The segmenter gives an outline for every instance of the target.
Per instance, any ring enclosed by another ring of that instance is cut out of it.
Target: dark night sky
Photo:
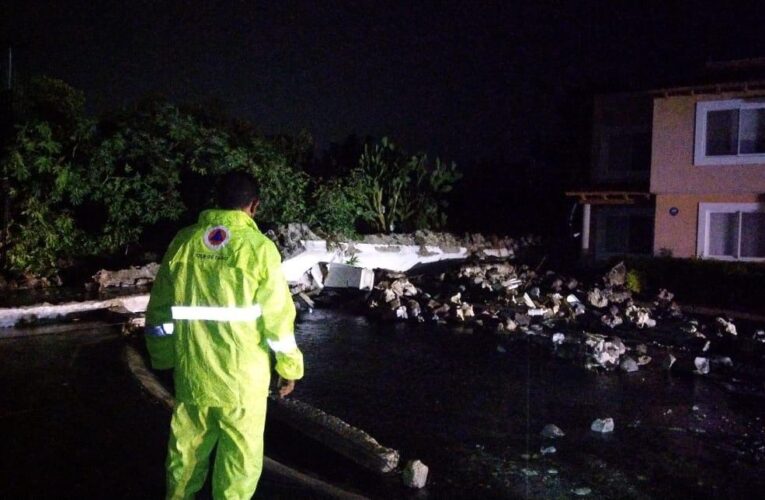
[[[710,7],[710,2],[532,1],[481,2],[291,1],[174,2],[135,0],[117,2],[28,0],[9,3],[1,1],[2,38],[24,44],[16,53],[22,74],[49,74],[84,90],[94,111],[110,109],[150,93],[163,93],[177,101],[218,99],[229,113],[250,119],[268,133],[309,130],[321,144],[342,139],[350,133],[389,135],[413,149],[422,149],[461,161],[477,158],[524,158],[534,137],[566,133],[557,111],[573,90],[653,85],[675,80],[710,59],[763,55],[763,17],[752,4],[721,1]]]

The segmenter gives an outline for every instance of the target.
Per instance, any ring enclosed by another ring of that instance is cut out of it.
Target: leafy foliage
[[[345,177],[344,179],[331,179],[318,185],[313,195],[313,204],[314,208],[309,222],[319,226],[327,233],[339,238],[356,236],[357,232],[356,225],[362,213],[362,203],[361,192]]]
[[[383,138],[379,144],[365,147],[357,168],[352,172],[353,186],[362,202],[362,218],[376,230],[386,232],[403,229],[440,228],[446,224],[446,215],[444,211],[447,205],[444,195],[452,190],[454,184],[461,176],[454,163],[446,164],[437,159],[434,165],[429,165],[427,155],[423,154],[408,156],[397,148],[389,139]]]
[[[180,223],[189,222],[196,212],[211,202],[215,177],[230,170],[246,170],[256,175],[263,187],[259,219],[267,223],[283,223],[303,220],[306,215],[306,193],[309,183],[308,176],[291,165],[279,148],[267,139],[246,131],[236,130],[163,101],[147,101],[97,123],[84,116],[78,93],[59,80],[44,79],[25,95],[25,123],[19,126],[15,139],[2,163],[3,172],[10,186],[11,221],[4,246],[7,267],[12,271],[43,276],[55,276],[62,262],[85,256],[126,254],[148,244],[164,245]],[[152,238],[147,238],[147,229],[164,225],[171,228]],[[62,109],[53,108],[58,101]]]
[[[160,99],[149,99],[96,121],[84,115],[85,96],[58,79],[42,78],[33,81],[16,100],[21,123],[1,165],[10,208],[1,248],[5,270],[54,278],[61,267],[77,259],[93,256],[131,256],[142,250],[162,250],[179,226],[192,221],[198,210],[211,205],[215,179],[226,171],[241,170],[252,173],[262,183],[258,221],[267,224],[307,222],[336,237],[354,236],[361,225],[379,231],[406,230],[445,225],[446,196],[460,176],[454,164],[430,163],[424,154],[408,156],[385,137],[379,144],[366,144],[355,168],[351,159],[361,144],[354,139],[337,154],[320,160],[330,169],[343,164],[336,177],[312,179],[303,169],[313,162],[314,139],[305,131],[295,136],[263,137],[250,124],[228,120],[214,109],[177,106]]]

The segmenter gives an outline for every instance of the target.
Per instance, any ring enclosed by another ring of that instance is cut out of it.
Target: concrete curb
[[[289,481],[297,483],[313,492],[329,497],[345,500],[362,500],[368,497],[352,493],[307,475],[265,456],[263,466],[264,471]],[[175,399],[156,377],[147,366],[141,354],[133,347],[128,345],[124,351],[124,358],[127,365],[134,376],[148,392],[163,404],[171,412],[175,404]]]

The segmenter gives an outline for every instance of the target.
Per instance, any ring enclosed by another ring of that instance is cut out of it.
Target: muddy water
[[[404,458],[418,458],[430,466],[431,478],[427,491],[419,494],[429,497],[564,498],[589,491],[588,498],[667,498],[748,497],[765,487],[765,437],[762,429],[765,401],[732,395],[710,381],[693,376],[677,377],[655,372],[597,374],[535,350],[534,345],[518,344],[503,353],[497,351],[497,342],[489,336],[455,332],[435,327],[371,323],[362,317],[318,309],[298,324],[297,337],[306,359],[307,374],[294,395],[372,433],[382,444],[400,449]],[[606,436],[589,431],[593,418],[614,417],[617,430]],[[554,442],[544,442],[538,433],[547,422],[563,428],[566,436]],[[555,445],[557,453],[540,457],[540,445]]]

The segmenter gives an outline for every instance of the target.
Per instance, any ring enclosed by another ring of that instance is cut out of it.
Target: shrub
[[[326,233],[336,238],[352,238],[357,236],[356,223],[362,213],[363,207],[358,190],[346,179],[331,179],[324,182],[319,182],[314,192],[312,204],[314,208],[310,222],[320,228]]]
[[[178,225],[194,219],[198,210],[209,205],[212,197],[214,177],[231,170],[246,170],[258,176],[263,187],[259,219],[266,223],[284,223],[304,220],[307,212],[305,199],[309,181],[308,176],[295,168],[269,140],[250,133],[238,133],[234,139],[224,124],[199,118],[167,102],[147,101],[97,123],[81,114],[82,107],[78,93],[59,80],[43,80],[25,98],[25,123],[20,126],[1,167],[9,183],[10,221],[3,246],[8,270],[54,278],[61,263],[79,257],[126,255],[139,248],[165,247]],[[33,100],[36,95],[44,96],[40,104]],[[53,109],[59,99],[61,110]],[[146,231],[161,226],[163,231]]]
[[[387,232],[398,230],[409,230],[425,228],[439,228],[446,224],[445,209],[447,205],[443,195],[449,192],[455,183],[461,176],[454,163],[446,164],[437,159],[434,165],[430,165],[425,154],[409,156],[398,150],[394,144],[385,137],[380,143],[372,146],[366,145],[359,161],[359,166],[351,172],[351,184],[357,193],[362,205],[361,217],[376,231]]]
[[[645,277],[643,292],[654,294],[661,288],[666,288],[675,293],[677,300],[683,303],[721,307],[728,307],[749,310],[760,310],[765,300],[765,265],[758,263],[732,262],[664,257],[646,258],[630,258],[625,262],[627,266]]]

